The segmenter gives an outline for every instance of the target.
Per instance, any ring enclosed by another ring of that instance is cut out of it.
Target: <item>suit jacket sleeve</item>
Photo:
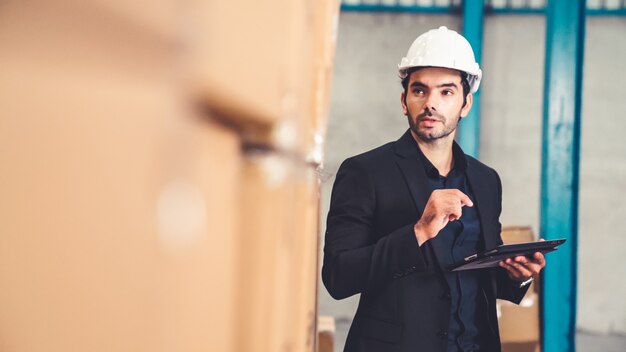
[[[376,194],[374,182],[367,170],[356,158],[349,158],[340,166],[333,188],[325,238],[324,256],[322,272],[323,283],[333,298],[340,299],[366,291],[413,272],[426,270],[426,263],[414,234],[413,224],[408,224],[387,234],[374,233],[374,217],[376,209]]]

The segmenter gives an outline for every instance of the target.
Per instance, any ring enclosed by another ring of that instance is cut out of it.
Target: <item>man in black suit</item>
[[[477,91],[482,74],[467,40],[454,31],[441,27],[427,32],[416,39],[399,66],[404,91],[401,95],[402,108],[410,127],[400,139],[344,161],[339,169],[333,189],[327,223],[322,274],[324,285],[335,300],[361,293],[360,302],[345,345],[345,352],[385,351],[434,351],[438,352],[467,351],[501,351],[495,305],[496,297],[519,303],[528,289],[528,283],[546,264],[541,252],[531,257],[518,257],[501,262],[498,268],[452,272],[446,269],[453,263],[482,249],[500,245],[501,182],[496,171],[464,153],[454,140],[457,124],[472,108],[472,93]]]

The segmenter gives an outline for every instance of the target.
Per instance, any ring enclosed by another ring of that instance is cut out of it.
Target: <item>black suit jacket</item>
[[[360,302],[345,345],[345,351],[353,352],[382,351],[446,351],[446,338],[450,314],[449,289],[437,259],[436,251],[428,240],[420,249],[412,228],[420,217],[430,195],[424,166],[419,156],[416,143],[408,130],[399,140],[346,160],[340,166],[333,188],[325,238],[324,257],[322,272],[323,283],[333,298],[341,299],[360,293]],[[499,215],[501,211],[501,183],[496,171],[468,156],[466,175],[475,198],[485,247],[491,248],[501,244]],[[487,308],[485,314],[491,331],[485,332],[487,351],[500,351],[500,345],[495,305],[496,297],[519,303],[528,288],[520,289],[508,277],[502,268],[490,269],[481,292]]]

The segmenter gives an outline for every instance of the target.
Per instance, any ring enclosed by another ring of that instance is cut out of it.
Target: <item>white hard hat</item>
[[[465,38],[454,30],[449,30],[446,26],[442,26],[437,29],[432,29],[421,35],[413,42],[408,51],[407,55],[403,58],[398,66],[400,78],[403,79],[407,76],[408,69],[415,67],[441,67],[453,69],[466,72],[471,93],[475,93],[479,87],[482,75],[482,72],[478,64],[475,60],[474,54],[471,46]]]

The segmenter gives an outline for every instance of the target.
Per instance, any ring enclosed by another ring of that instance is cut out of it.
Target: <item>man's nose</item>
[[[438,106],[439,100],[436,94],[428,94],[424,103],[423,110],[437,111],[438,110]]]

